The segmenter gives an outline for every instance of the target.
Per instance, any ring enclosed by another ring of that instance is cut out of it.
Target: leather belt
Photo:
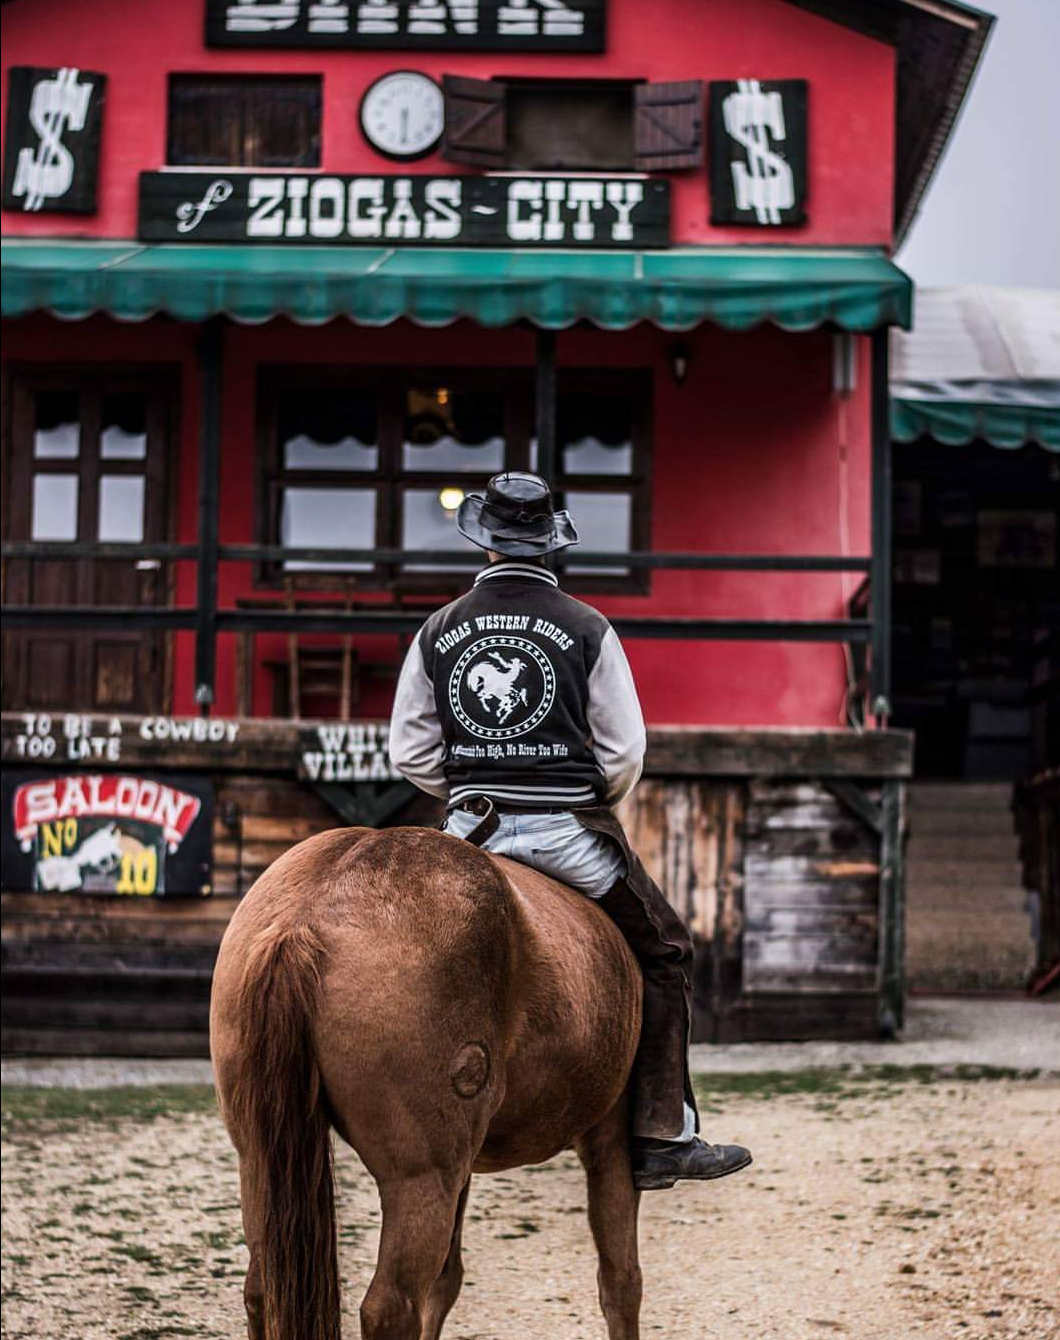
[[[480,846],[496,832],[499,826],[499,819],[497,811],[492,801],[485,797],[477,797],[456,807],[482,817],[470,832],[462,839],[476,846]]]
[[[570,812],[573,807],[569,805],[541,805],[532,803],[518,804],[490,800],[484,796],[478,796],[461,803],[452,808],[478,815],[486,815],[490,808],[498,814],[516,814],[545,813],[554,814]]]

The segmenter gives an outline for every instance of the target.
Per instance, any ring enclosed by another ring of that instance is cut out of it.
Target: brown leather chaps
[[[684,1103],[697,1110],[688,1067],[688,1052],[692,998],[693,945],[686,926],[632,850],[621,824],[609,807],[573,810],[574,817],[586,828],[606,835],[619,845],[627,862],[627,875],[597,901],[619,927],[641,966],[644,984],[643,1021],[633,1080],[632,1133],[637,1136],[667,1139],[679,1138],[685,1125]]]

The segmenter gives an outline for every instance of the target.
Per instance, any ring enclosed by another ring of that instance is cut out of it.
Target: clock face
[[[444,125],[444,102],[441,88],[433,79],[416,71],[398,71],[383,76],[368,88],[361,102],[360,113],[361,126],[366,138],[379,153],[392,158],[411,159],[429,154],[440,140]]]

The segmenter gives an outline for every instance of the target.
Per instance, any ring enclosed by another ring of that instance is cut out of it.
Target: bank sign
[[[152,242],[230,242],[532,247],[666,247],[670,238],[670,182],[639,177],[440,176],[410,175],[362,176],[268,173],[193,173],[183,172],[145,172],[140,175],[139,238]]]
[[[32,773],[10,768],[3,776],[2,884],[7,891],[130,896],[198,895],[209,892],[213,803],[213,784],[206,778],[114,773]]]
[[[354,48],[598,52],[604,50],[606,0],[206,0],[206,41],[209,46],[349,49]]]

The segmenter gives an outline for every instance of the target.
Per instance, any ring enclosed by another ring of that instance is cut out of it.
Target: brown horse
[[[378,1265],[359,1312],[364,1340],[436,1340],[462,1285],[461,1224],[471,1176],[543,1161],[573,1145],[587,1171],[589,1219],[599,1256],[599,1293],[611,1340],[637,1340],[641,1290],[636,1227],[638,1203],[629,1163],[626,1090],[641,1025],[641,972],[620,933],[591,901],[531,870],[430,829],[336,829],[297,845],[260,877],[239,907],[223,940],[215,974],[211,1014],[211,1047],[222,1114],[239,1155],[243,1220],[250,1257],[244,1296],[251,1340],[340,1340],[340,1304],[331,1156],[331,1127],[354,1149],[377,1183],[383,1212]]]

